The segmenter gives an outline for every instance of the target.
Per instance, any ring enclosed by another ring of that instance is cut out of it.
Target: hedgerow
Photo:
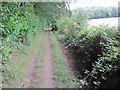
[[[2,68],[3,82],[15,76],[13,72],[10,68],[9,66],[10,62],[13,52],[17,51],[19,52],[23,50],[24,45],[28,45],[30,44],[31,36],[35,34],[39,29],[39,19],[35,14],[34,12],[32,3],[20,3],[10,2],[12,3],[3,2],[2,5],[1,9],[2,13],[2,23],[0,23],[1,35],[2,46],[1,46],[0,50],[2,50],[2,61],[0,61],[2,64]]]
[[[59,37],[64,43],[68,49],[72,54],[75,60],[74,62],[76,62],[74,66],[75,68],[76,66],[78,73],[79,71],[79,80],[78,80],[80,88],[87,87],[101,88],[105,87],[109,88],[114,87],[118,87],[120,78],[119,79],[120,63],[120,45],[119,47],[120,41],[120,31],[119,33],[120,28],[114,27],[103,26],[95,27],[87,27],[86,19],[83,19],[85,16],[84,14],[84,17],[80,17],[82,20],[79,19],[79,17],[76,17],[73,16],[69,18],[70,17],[64,17],[56,24],[58,24],[59,32],[58,30]],[[111,86],[108,84],[113,84]],[[112,82],[113,79],[114,80],[113,83]],[[73,19],[75,18],[76,20]],[[111,79],[111,82],[108,81],[110,81]]]

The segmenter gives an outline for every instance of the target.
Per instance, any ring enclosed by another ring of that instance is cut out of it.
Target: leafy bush
[[[79,12],[76,13],[78,14],[74,13],[72,17],[70,17],[64,16],[60,18],[57,22],[57,26],[59,29],[60,34],[61,32],[61,36],[63,33],[64,36],[62,37],[66,37],[67,40],[67,37],[71,37],[75,35],[80,31],[86,29],[87,25],[87,16],[79,11]]]
[[[35,14],[34,12],[32,3],[17,3],[13,2],[9,3],[5,2],[3,3],[2,4],[1,10],[2,12],[2,23],[0,23],[0,28],[2,32],[1,33],[1,38],[0,36],[2,43],[2,48],[1,46],[0,50],[2,50],[2,61],[0,61],[1,62],[2,62],[3,69],[2,72],[4,81],[7,80],[12,77],[16,77],[15,76],[9,66],[10,62],[10,60],[14,51],[16,50],[20,51],[22,50],[24,45],[28,45],[30,44],[30,40],[32,35],[36,33],[35,32],[39,30],[38,27],[39,29],[39,19]]]
[[[77,44],[79,48],[77,52],[79,56],[82,52],[82,55],[86,55],[84,57],[84,64],[87,64],[87,70],[84,70],[87,76],[84,79],[92,82],[92,86],[93,84],[97,86],[101,85],[99,86],[101,87],[109,87],[109,85],[107,86],[106,82],[105,84],[104,81],[105,80],[110,80],[110,76],[109,75],[113,76],[113,74],[114,71],[116,71],[118,75],[120,67],[120,50],[118,48],[118,43],[120,39],[119,37],[120,35],[119,30],[116,28],[111,28],[103,26],[104,27],[93,27],[84,32],[84,36],[83,34],[78,37],[82,39],[82,40]],[[111,87],[120,86],[117,84],[113,84],[115,85],[111,85]],[[114,83],[118,83],[119,79],[114,82]],[[115,77],[119,78],[118,77],[118,76],[114,76]],[[81,38],[85,38],[83,39]],[[102,85],[104,86],[101,86]]]
[[[106,26],[94,27],[89,27],[91,28],[86,27],[85,21],[82,17],[82,22],[77,16],[74,20],[74,17],[67,18],[63,17],[58,23],[59,31],[59,36],[61,40],[65,42],[66,47],[68,47],[72,54],[75,59],[76,64],[75,65],[82,76],[80,76],[80,80],[79,82],[84,86],[85,84],[85,86],[89,84],[89,86],[100,87],[110,87],[107,83],[111,80],[110,77],[116,77],[114,81],[115,84],[111,85],[111,87],[118,87],[119,86],[118,82],[120,79],[117,75],[114,75],[114,73],[117,73],[118,75],[120,68],[120,51],[119,47],[120,39],[120,35],[119,28],[113,27],[111,28]],[[83,85],[82,82],[88,82]],[[73,23],[77,22],[76,23],[76,24]]]

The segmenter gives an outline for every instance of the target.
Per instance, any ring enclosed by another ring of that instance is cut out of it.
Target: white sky
[[[70,5],[71,10],[72,9],[80,7],[87,7],[96,6],[100,6],[104,7],[113,6],[118,7],[118,3],[120,0],[76,0],[76,2],[72,2]]]

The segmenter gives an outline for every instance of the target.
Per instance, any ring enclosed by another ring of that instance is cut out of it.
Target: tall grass
[[[52,44],[52,48],[53,52],[52,50],[54,63],[55,67],[54,65],[55,69],[55,76],[54,76],[56,83],[56,87],[59,88],[75,88],[75,84],[73,80],[74,79],[73,75],[72,77],[68,68],[68,64],[63,54],[62,53],[61,48],[57,40],[56,39],[56,38],[52,32],[50,34],[50,40]]]

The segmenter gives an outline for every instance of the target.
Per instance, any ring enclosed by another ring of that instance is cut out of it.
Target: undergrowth
[[[1,8],[0,6],[2,13],[2,23],[0,24],[1,34],[2,37],[0,37],[2,41],[2,47],[1,45],[0,50],[2,50],[2,61],[0,61],[2,64],[2,69],[3,83],[8,80],[15,77],[15,75],[13,71],[9,66],[11,61],[12,55],[13,53],[20,52],[24,50],[24,46],[29,46],[31,43],[31,39],[39,29],[39,19],[35,14],[33,9],[33,5],[30,3],[20,3],[22,2],[17,3],[13,2],[7,3],[8,2],[5,2],[1,3]]]
[[[87,27],[86,18],[82,17],[81,18],[81,14],[77,17],[73,15],[72,17],[65,17],[61,18],[57,24],[59,29],[57,33],[58,33],[59,38],[61,39],[72,54],[76,63],[74,65],[75,68],[80,75],[78,78],[79,80],[80,88],[86,87],[87,88],[109,88],[118,87],[120,78],[119,79],[120,61],[120,31],[119,33],[120,28],[118,27],[98,26],[100,27]],[[82,64],[82,68],[81,66]]]

